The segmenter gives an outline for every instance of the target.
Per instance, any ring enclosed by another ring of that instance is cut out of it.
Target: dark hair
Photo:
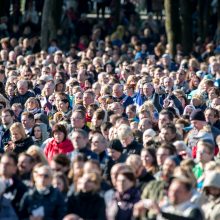
[[[69,167],[71,162],[69,158],[64,154],[58,154],[54,156],[52,160],[56,163],[64,167]]]
[[[18,162],[18,158],[17,155],[13,152],[7,152],[3,154],[1,158],[4,156],[9,158],[13,160],[15,166],[17,166]]]
[[[102,123],[100,127],[101,127],[101,130],[105,131],[109,129],[113,126],[112,123],[108,122],[103,122],[105,123]]]
[[[8,112],[12,117],[15,116],[14,111],[12,109],[6,108],[2,110],[2,113],[4,113]]]
[[[117,176],[116,174],[116,179],[117,179],[119,175],[123,175],[124,176],[129,180],[134,183],[134,186],[136,184],[136,180],[135,176],[133,172],[123,171],[122,172],[118,172]]]
[[[219,118],[219,111],[217,109],[210,107],[208,108],[206,108],[205,113],[207,110],[211,110],[214,114],[214,115],[215,118]]]
[[[173,113],[171,111],[164,109],[158,114],[161,115],[167,115],[170,121],[173,121],[174,117]]]
[[[172,123],[167,123],[169,124],[165,124],[162,128],[163,129],[170,129],[170,131],[174,134],[178,133],[177,132],[175,125]]]
[[[34,158],[29,154],[24,152],[18,155],[20,156],[17,157],[24,156],[29,158],[29,162],[32,163],[36,162],[35,161]]]
[[[23,111],[22,116],[26,116],[25,115],[29,118],[27,119],[30,119],[34,120],[34,114],[30,112],[26,112],[28,111],[24,112]]]
[[[167,149],[168,150],[170,155],[174,155],[178,152],[177,151],[174,145],[169,143],[163,143],[157,148],[159,149],[160,148]]]
[[[55,124],[52,129],[52,134],[53,136],[55,132],[60,132],[64,133],[64,141],[67,137],[67,130],[65,126],[61,124]]]
[[[151,147],[147,147],[149,148],[143,148],[141,152],[146,152],[150,154],[153,160],[152,163],[153,166],[157,167],[158,165],[157,166],[156,152],[155,148]]]

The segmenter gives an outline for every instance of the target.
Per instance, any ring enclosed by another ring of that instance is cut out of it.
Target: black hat
[[[123,147],[120,141],[121,140],[115,139],[114,139],[110,141],[109,146],[110,149],[113,149],[117,151],[122,153],[123,149]]]
[[[193,120],[203,121],[206,121],[205,118],[204,112],[200,109],[197,109],[195,110],[191,113],[190,118],[191,122]]]

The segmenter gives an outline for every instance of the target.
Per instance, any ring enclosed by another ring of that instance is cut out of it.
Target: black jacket
[[[89,220],[104,220],[106,219],[105,208],[105,203],[103,198],[97,193],[88,192],[88,193],[79,192],[72,195],[68,198],[68,212],[69,214],[72,213],[77,215],[84,219]]]
[[[31,137],[27,137],[26,139],[20,141],[16,141],[15,144],[16,146],[14,150],[15,153],[19,154],[27,150],[30,146],[34,144],[33,139]]]
[[[44,194],[40,194],[37,190],[36,188],[28,191],[24,196],[20,204],[20,219],[24,220],[29,218],[33,211],[40,207],[44,207],[44,220],[62,220],[63,218],[66,214],[66,205],[64,201],[64,198],[62,194],[59,190],[54,188],[51,186],[48,191],[48,192]]]
[[[125,147],[123,151],[123,154],[127,155],[125,156],[127,157],[132,154],[136,154],[140,155],[142,149],[142,145],[140,144],[135,140],[133,140],[130,144]]]
[[[10,200],[13,207],[17,214],[19,210],[20,201],[22,198],[24,194],[27,190],[27,188],[17,177],[13,177],[10,185],[9,183],[5,191],[4,196],[6,198]]]

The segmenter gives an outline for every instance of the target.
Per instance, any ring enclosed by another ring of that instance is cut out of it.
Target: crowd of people
[[[77,42],[66,47],[65,35],[51,42],[47,50],[41,50],[38,35],[28,35],[26,30],[22,33],[17,29],[9,30],[8,37],[0,39],[0,158],[0,219],[63,220],[122,220],[138,219],[215,220],[220,219],[220,66],[219,45],[212,39],[206,42],[196,41],[191,55],[184,54],[181,45],[177,45],[177,53],[174,58],[170,54],[162,22],[154,20],[150,15],[145,22],[136,21],[132,15],[128,23],[120,25],[110,32],[98,24],[90,26],[86,17],[81,17],[77,22],[79,32],[76,33]]]

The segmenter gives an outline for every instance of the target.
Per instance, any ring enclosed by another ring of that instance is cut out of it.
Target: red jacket
[[[66,154],[73,151],[74,149],[72,143],[69,139],[64,140],[63,142],[59,143],[56,142],[55,139],[53,139],[49,142],[48,142],[44,150],[45,155],[49,162],[50,161],[51,161],[55,155],[60,154]]]

